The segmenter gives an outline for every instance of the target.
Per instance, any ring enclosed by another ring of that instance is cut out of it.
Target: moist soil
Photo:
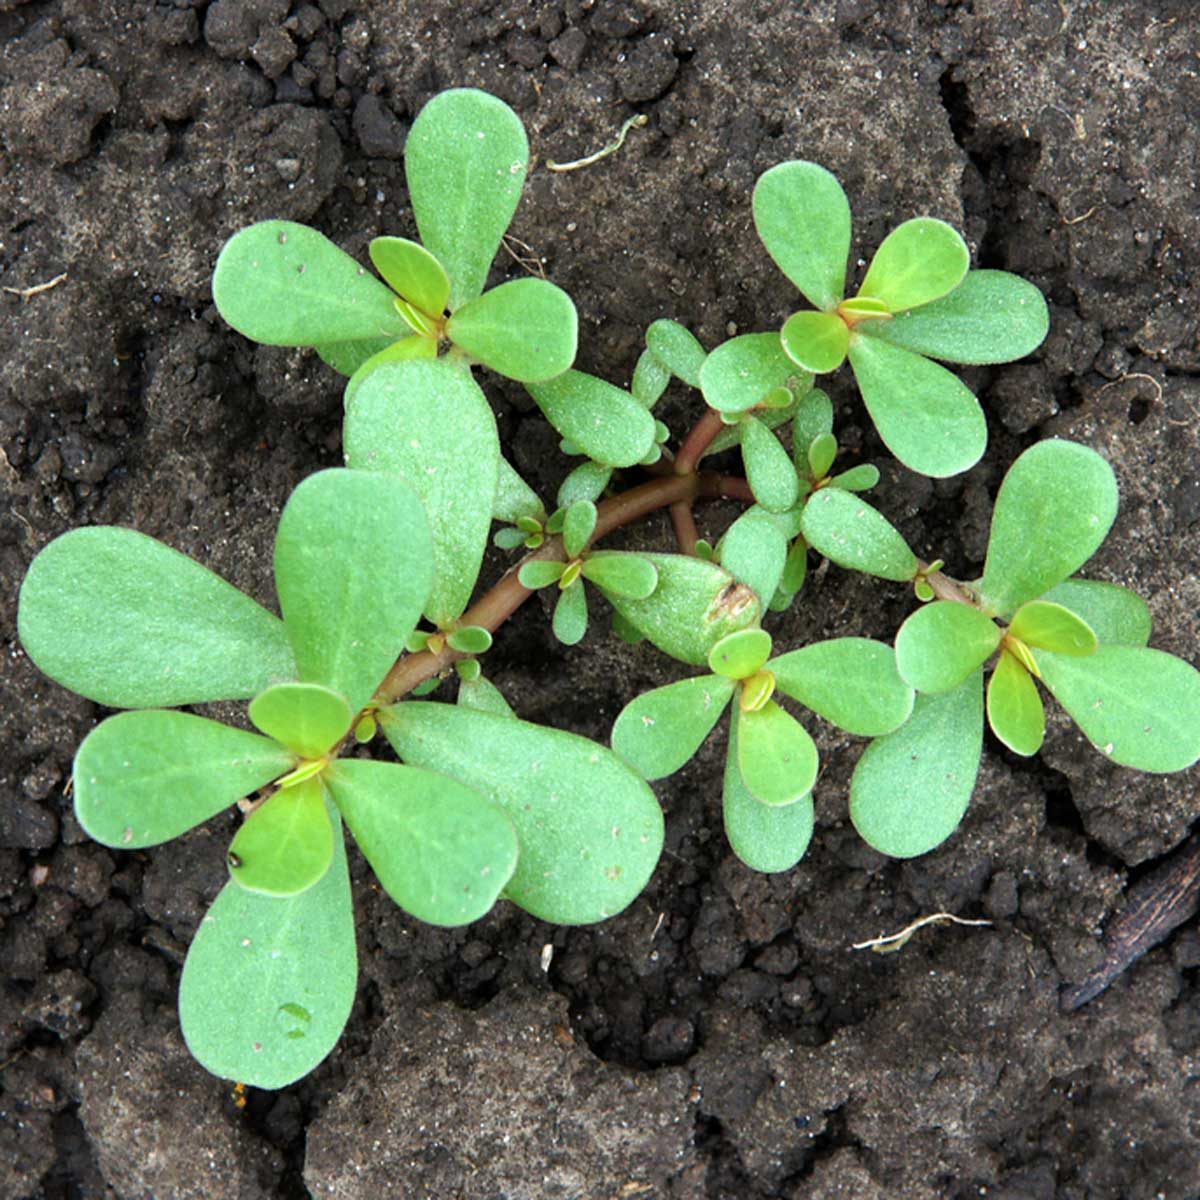
[[[1160,778],[1112,768],[1059,716],[1038,759],[1020,761],[991,740],[964,827],[940,850],[910,862],[886,861],[861,844],[846,818],[847,780],[862,745],[824,729],[813,848],[793,871],[759,877],[733,858],[720,827],[721,734],[657,789],[667,818],[667,850],[645,894],[618,918],[591,928],[552,928],[506,904],[465,930],[418,926],[388,902],[354,853],[361,988],[345,1037],[312,1076],[280,1092],[237,1093],[188,1057],[174,1002],[184,950],[221,883],[233,814],[147,853],[111,852],[83,835],[66,794],[74,747],[104,713],[41,677],[15,640],[16,589],[32,556],[54,536],[85,523],[124,523],[169,542],[270,604],[272,530],[290,489],[313,470],[340,463],[340,381],[310,353],[254,347],[224,326],[211,305],[210,270],[222,242],[241,225],[271,216],[311,222],[360,257],[372,235],[414,235],[400,155],[413,114],[440,88],[471,84],[501,95],[526,121],[536,162],[495,281],[540,268],[573,295],[581,316],[580,366],[625,384],[653,318],[681,319],[711,347],[730,333],[777,328],[797,298],[756,241],[748,198],[757,174],[785,158],[816,159],[839,175],[854,206],[857,255],[909,215],[936,214],[964,229],[977,264],[1030,276],[1051,301],[1051,336],[1028,361],[964,373],[989,414],[988,458],[965,476],[931,483],[894,467],[841,375],[830,384],[848,454],[882,466],[875,499],[924,557],[967,579],[980,572],[991,502],[1007,464],[1038,437],[1072,437],[1104,453],[1120,477],[1122,514],[1088,574],[1136,587],[1152,605],[1156,645],[1195,661],[1199,645],[1200,28],[1191,2],[775,0],[465,0],[0,0],[0,622],[6,648],[0,693],[0,1197],[144,1200],[331,1197],[961,1200],[1192,1200],[1200,1194],[1200,938],[1187,923],[1084,1008],[1063,1012],[1059,997],[1104,958],[1102,932],[1138,883],[1185,841],[1199,810],[1196,771]],[[487,667],[522,716],[604,740],[619,709],[640,691],[687,673],[647,647],[628,648],[597,622],[579,648],[558,647],[535,600],[500,635]],[[908,591],[813,563],[800,604],[769,623],[778,646],[849,633],[889,638],[914,603]],[[519,387],[485,378],[512,461],[550,499],[569,465]],[[886,956],[850,946],[940,910],[988,925],[929,925]],[[649,117],[615,156],[575,173],[544,169],[600,148],[633,113]],[[678,437],[698,415],[698,395],[679,386],[659,410]],[[670,547],[670,524],[661,516],[628,533],[624,545]],[[734,513],[720,504],[699,513],[713,538]]]

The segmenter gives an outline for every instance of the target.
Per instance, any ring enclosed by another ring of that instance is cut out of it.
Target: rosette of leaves
[[[733,713],[724,774],[723,803],[725,830],[736,855],[755,871],[784,871],[798,862],[808,847],[813,825],[812,790],[819,766],[817,749],[806,729],[773,698],[777,690],[845,731],[858,736],[879,737],[901,726],[913,708],[913,691],[898,675],[891,647],[863,638],[842,638],[818,643],[771,658],[772,638],[759,627],[735,632],[718,641],[707,658],[711,672],[661,687],[636,698],[618,715],[611,738],[614,751],[651,781],[675,773],[691,759],[733,700]]]
[[[499,99],[474,89],[453,89],[434,97],[415,119],[405,147],[405,170],[420,243],[400,237],[377,237],[368,250],[382,283],[317,230],[292,222],[268,220],[238,231],[222,250],[213,276],[213,299],[226,322],[252,340],[272,345],[315,347],[324,360],[351,380],[351,391],[370,370],[383,363],[435,357],[443,351],[523,383],[549,379],[568,369],[575,358],[578,316],[567,293],[543,279],[521,277],[484,292],[489,269],[519,201],[530,157],[522,121]]]
[[[946,223],[922,216],[900,224],[879,246],[856,295],[847,299],[845,284],[851,241],[851,216],[848,201],[835,176],[815,163],[795,161],[777,165],[759,178],[753,197],[754,220],[761,240],[774,261],[814,308],[791,315],[780,330],[783,350],[793,362],[817,375],[832,372],[848,358],[865,404],[885,445],[910,469],[936,478],[961,473],[979,460],[987,443],[986,422],[974,395],[941,362],[990,365],[1022,357],[1040,345],[1048,329],[1048,310],[1037,287],[1003,270],[969,270],[969,252],[961,236]]]

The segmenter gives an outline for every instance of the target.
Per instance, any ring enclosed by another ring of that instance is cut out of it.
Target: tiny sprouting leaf
[[[296,766],[295,756],[277,742],[197,716],[171,711],[149,710],[112,715],[90,732],[78,749],[73,767],[75,812],[81,826],[95,841],[118,849],[137,849],[165,842],[202,823]]]
[[[501,454],[499,461],[497,488],[492,510],[494,520],[517,524],[523,519],[540,522],[545,516],[543,504],[530,487]]]
[[[343,405],[347,408],[351,405],[364,381],[375,371],[386,364],[436,359],[438,355],[438,345],[435,339],[413,333],[390,344],[363,362],[352,374],[343,392]]]
[[[102,526],[76,529],[53,540],[34,559],[20,588],[17,623],[23,649],[39,669],[72,691],[109,707],[148,708],[248,698],[274,682],[296,677],[295,661],[282,622],[259,604],[198,563],[154,539],[130,529]]]
[[[790,596],[794,596],[802,587],[807,575],[808,546],[803,536],[798,536],[789,549],[779,588]]]
[[[275,543],[275,579],[285,623],[303,682],[322,683],[345,695],[352,711],[361,710],[402,650],[419,617],[430,589],[433,550],[423,507],[415,493],[396,475],[332,468],[309,476],[294,490],[281,515]]]
[[[845,637],[810,644],[772,659],[768,665],[775,678],[777,689],[845,731],[857,736],[876,737],[890,732],[904,723],[912,712],[914,701],[913,689],[900,678],[892,648],[877,641],[856,637]]]
[[[920,693],[943,693],[954,689],[970,676],[993,654],[1000,643],[1002,631],[987,615],[969,605],[953,601],[937,600],[922,607],[908,617],[899,630],[895,643],[897,667],[902,678]]]
[[[906,221],[891,231],[876,251],[860,289],[860,295],[881,301],[894,314],[930,303],[950,293],[962,282],[969,269],[970,255],[964,240],[949,224],[933,218],[921,217]]]
[[[762,175],[755,186],[752,203],[755,227],[772,260],[815,308],[832,309],[843,296],[851,235],[851,216],[849,204],[838,180],[828,171],[812,162],[796,161],[779,164]]]
[[[577,580],[559,592],[552,619],[552,628],[554,635],[561,644],[570,646],[578,644],[585,635],[588,622],[588,609],[586,593],[581,581]]]
[[[746,416],[742,422],[742,454],[748,482],[757,502],[765,508],[775,512],[786,512],[796,504],[799,494],[799,480],[791,458],[775,434],[753,416]]]
[[[656,443],[638,465],[645,466],[651,466],[660,461],[662,457],[662,444]],[[660,423],[656,421],[656,430]],[[656,440],[659,434],[656,432]]]
[[[753,506],[737,518],[721,538],[718,548],[718,561],[737,578],[751,588],[765,605],[774,596],[784,572],[788,553],[788,539],[778,520],[762,508]]]
[[[860,464],[831,478],[829,485],[850,492],[859,492],[872,489],[878,484],[880,477],[879,469],[871,464]]]
[[[832,433],[819,434],[810,444],[807,453],[809,472],[812,478],[819,480],[826,477],[836,457],[838,449],[838,442]]]
[[[588,461],[573,469],[564,480],[557,493],[556,502],[561,508],[568,508],[577,501],[584,500],[595,502],[603,494],[611,479],[613,468],[599,463]]]
[[[649,349],[640,355],[635,367],[630,390],[635,399],[647,409],[652,409],[665,391],[670,381],[671,372]]]
[[[382,367],[370,375],[347,404],[343,440],[346,463],[356,472],[386,472],[402,477],[421,500],[432,538],[433,581],[423,611],[436,626],[448,626],[463,613],[474,589],[488,540],[499,477],[499,436],[491,407],[470,374],[446,361],[405,363]]]
[[[813,830],[814,814],[811,794],[789,805],[765,805],[755,798],[743,784],[737,762],[736,720],[730,734],[724,773],[723,800],[724,829],[731,846],[738,858],[753,870],[764,872],[778,872],[788,870],[802,858],[808,847]]]
[[[711,648],[708,657],[708,664],[711,670],[718,675],[733,680],[743,680],[759,672],[770,656],[773,642],[769,634],[759,627],[737,631],[724,637]]]
[[[708,736],[727,707],[734,690],[732,680],[707,674],[660,687],[639,696],[624,707],[613,726],[611,741],[614,752],[648,780],[660,779],[675,773],[691,759]]]
[[[954,290],[936,301],[897,315],[892,321],[872,322],[864,331],[896,346],[943,361],[967,364],[986,364],[1008,362],[1028,355],[1042,343],[1050,326],[1046,301],[1036,286],[1014,274],[993,270],[971,270]]]
[[[791,362],[814,374],[824,374],[836,370],[846,358],[850,342],[850,330],[840,316],[832,312],[805,310],[790,315],[779,334],[782,347]]]
[[[867,296],[860,295],[843,301],[838,306],[838,312],[854,319],[856,323],[864,318],[891,316],[893,312],[886,303],[880,300]]]
[[[762,707],[752,711],[745,711],[736,704],[733,709],[736,732],[737,762],[742,782],[752,796],[766,805],[790,805],[809,795],[816,780],[819,762],[817,751],[811,737],[799,722],[773,700],[768,700]]]
[[[440,317],[448,305],[450,294],[450,282],[442,265],[430,252],[418,243],[400,237],[384,236],[374,238],[369,245],[369,254],[376,269],[386,282],[404,299],[428,316]]]
[[[742,681],[738,699],[740,709],[745,712],[758,712],[770,701],[775,691],[775,678],[769,670],[761,670]]]
[[[1145,646],[1150,638],[1152,621],[1149,608],[1144,600],[1134,592],[1122,586],[1105,582],[1077,579],[1068,579],[1046,592],[1042,599],[1068,608],[1086,621],[1101,644]]]
[[[268,220],[239,230],[225,245],[217,260],[212,283],[213,299],[224,320],[243,335],[263,344],[290,346],[311,346],[386,338],[393,340],[404,337],[410,330],[393,305],[394,296],[390,290],[319,231],[295,222]]]
[[[527,384],[550,380],[566,371],[574,361],[577,345],[577,313],[569,296],[555,285],[539,278],[522,278],[507,282],[463,304],[446,323],[445,332],[450,340],[477,361],[501,375]]]
[[[400,907],[419,920],[438,926],[460,926],[478,919],[490,910],[514,872],[518,856],[517,834],[506,812],[477,791],[448,776],[414,766],[358,760],[339,760],[326,771],[326,783],[342,816],[383,887]]]
[[[918,600],[922,602],[928,602],[933,600],[936,594],[933,588],[924,577],[918,577],[914,583],[914,592]]]
[[[463,626],[449,633],[447,641],[450,648],[460,653],[475,655],[484,653],[492,647],[492,635],[486,628],[479,626]]]
[[[564,549],[569,559],[578,558],[584,551],[594,531],[597,518],[596,504],[589,500],[578,500],[567,507],[564,519],[562,533]]]
[[[377,724],[372,714],[367,713],[356,724],[354,730],[355,740],[359,745],[369,743],[377,734]]]
[[[455,671],[461,680],[471,682],[479,678],[482,668],[476,658],[458,659],[454,664]]]
[[[1006,474],[995,502],[984,572],[978,586],[985,600],[1000,617],[1006,617],[1027,600],[1036,599],[1067,578],[1091,558],[1106,536],[1117,513],[1118,491],[1112,468],[1100,454],[1085,446],[1056,438],[1036,443],[1020,455]]]
[[[833,488],[823,488],[811,496],[805,504],[802,517],[802,531],[808,543],[822,555],[843,567],[899,582],[907,582],[915,576],[919,568],[919,562],[898,531],[876,510],[854,494]]]
[[[528,143],[522,123],[515,113],[498,98],[474,89],[452,89],[438,94],[423,107],[413,124],[405,146],[405,169],[410,199],[422,243],[443,266],[451,282],[450,309],[455,310],[482,292],[491,264],[519,202],[529,160]]]
[[[535,590],[557,583],[562,576],[566,563],[544,559],[533,559],[521,565],[518,574],[519,581],[524,587]]]
[[[235,835],[229,849],[228,859],[231,876],[238,885],[251,891],[278,897],[295,895],[315,885],[327,871],[332,860],[334,835],[326,805],[325,787],[320,776],[314,776],[277,791],[247,817]]]
[[[333,861],[321,880],[310,889],[292,897],[275,897],[249,891],[230,880],[201,922],[189,950],[180,983],[179,1016],[190,1053],[212,1074],[265,1089],[282,1088],[312,1071],[332,1049],[346,1025],[357,990],[357,962],[352,902],[340,821],[335,821]]]
[[[1015,612],[1008,632],[1031,648],[1038,648],[1072,656],[1087,656],[1094,652],[1098,644],[1096,634],[1082,618],[1061,605],[1043,600],[1028,601]]]
[[[911,858],[930,851],[949,837],[960,824],[973,792],[982,750],[983,708],[982,672],[978,671],[955,689],[940,695],[918,695],[911,718],[897,730],[872,742],[860,758],[851,781],[850,818],[863,839],[880,853],[899,858]]]
[[[947,477],[969,469],[981,458],[987,442],[986,420],[977,400],[963,382],[942,366],[919,355],[857,331],[851,336],[849,357],[863,400],[883,441],[902,463],[914,471],[932,477]]]
[[[430,694],[437,690],[440,685],[441,680],[436,677],[425,680],[413,688],[411,695],[415,697],[422,697]]]
[[[746,412],[764,403],[767,397],[784,388],[799,395],[811,386],[811,376],[800,370],[784,352],[777,334],[759,333],[736,336],[716,347],[704,360],[699,372],[699,385],[709,407],[724,413]]]
[[[1039,649],[1033,652],[1044,683],[1092,744],[1114,763],[1157,774],[1183,770],[1200,759],[1200,674],[1187,662],[1164,652],[1137,646],[1103,645],[1092,655],[1084,658],[1064,656]]]
[[[560,924],[587,924],[616,914],[643,891],[662,850],[664,825],[661,810],[646,782],[607,749],[577,735],[458,706],[408,701],[380,712],[381,725],[398,754],[408,763],[443,772],[477,790],[506,811],[517,830],[520,852],[517,869],[503,894],[536,917]]]
[[[554,429],[574,443],[576,452],[582,452],[595,462],[611,467],[628,467],[641,461],[654,446],[655,432],[654,419],[648,410],[624,390],[594,376],[573,369],[550,381],[526,387]]]
[[[824,434],[831,434],[833,426],[833,406],[828,396],[823,390],[814,388],[799,400],[793,419],[793,453],[798,469],[807,476],[809,470],[808,451],[814,440]]]
[[[1035,682],[1025,666],[1006,650],[1002,650],[987,686],[986,707],[988,722],[996,736],[1013,752],[1026,757],[1036,754],[1041,747],[1045,733],[1045,716],[1043,704]]]
[[[284,683],[272,686],[257,696],[249,706],[249,718],[258,729],[302,758],[315,759],[328,753],[349,730],[353,715],[345,697],[319,684],[305,683]]]
[[[419,653],[427,649],[429,640],[432,635],[430,630],[414,630],[405,640],[405,650],[410,653]]]
[[[389,336],[358,341],[350,341],[315,344],[314,349],[323,362],[344,376],[353,376],[359,369],[376,355],[396,344],[396,334]]]
[[[516,714],[498,688],[480,674],[473,680],[461,680],[457,696],[457,703],[464,707],[514,719]]]
[[[665,318],[654,321],[646,330],[646,347],[670,372],[692,387],[701,388],[701,371],[707,353],[693,334],[678,322]]]
[[[636,553],[617,551],[596,551],[588,555],[582,563],[582,576],[607,593],[635,600],[647,599],[654,591],[658,582],[657,568],[646,558]]]

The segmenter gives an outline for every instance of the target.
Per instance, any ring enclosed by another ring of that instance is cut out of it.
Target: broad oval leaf
[[[1089,560],[1105,539],[1118,510],[1118,490],[1112,468],[1102,456],[1084,445],[1052,438],[1035,444],[1020,455],[1006,474],[994,506],[984,573],[978,588],[987,602],[1001,618],[1008,615],[1028,600],[1039,598]]]
[[[1033,756],[1041,747],[1045,732],[1045,717],[1043,704],[1032,676],[1012,654],[1003,649],[988,683],[986,705],[989,724],[997,737],[1012,751],[1026,757]]]
[[[582,565],[582,576],[609,594],[613,594],[636,600],[648,598],[657,587],[658,573],[652,562],[636,553],[617,551],[594,551],[585,558]]]
[[[587,461],[574,468],[565,478],[558,491],[556,501],[560,507],[565,508],[580,500],[597,501],[606,489],[612,476],[613,468],[594,461]]]
[[[982,750],[983,708],[982,671],[978,671],[955,689],[940,695],[918,695],[911,718],[897,730],[872,742],[859,760],[851,781],[850,818],[863,839],[881,854],[904,859],[927,853],[948,838],[960,824],[973,792]]]
[[[802,531],[810,546],[839,566],[899,582],[907,582],[917,574],[919,562],[898,531],[878,511],[854,494],[836,488],[824,488],[807,498],[802,515]]]
[[[881,301],[894,314],[933,302],[958,287],[968,272],[970,257],[965,241],[949,224],[933,218],[922,217],[906,221],[889,233],[874,255],[860,289],[860,295]]]
[[[528,391],[553,427],[573,443],[594,462],[610,467],[626,467],[641,462],[654,444],[655,434],[654,419],[648,410],[624,390],[594,376],[570,369],[551,381],[526,386]]]
[[[516,828],[520,849],[519,864],[503,894],[534,916],[560,924],[583,924],[602,920],[624,909],[642,890],[656,866],[663,842],[663,816],[649,785],[607,749],[573,734],[457,706],[410,700],[380,712],[380,722],[389,741],[406,762],[445,773],[474,788],[506,811]]]
[[[332,860],[334,836],[327,809],[325,791],[321,778],[314,776],[277,791],[245,819],[231,843],[228,858],[231,876],[242,888],[276,897],[285,897],[300,893],[315,885],[327,871]]]
[[[737,765],[742,782],[752,796],[766,805],[790,805],[808,795],[815,783],[819,764],[818,753],[811,737],[800,723],[773,700],[754,711],[744,711],[735,704],[733,721],[736,729]]]
[[[277,742],[194,715],[170,711],[149,710],[118,714],[103,721],[83,741],[76,754],[73,771],[76,818],[89,836],[102,844],[119,849],[137,849],[165,842],[203,822],[295,767],[296,757]]]
[[[498,98],[476,89],[451,89],[438,94],[423,107],[413,124],[405,146],[405,169],[410,199],[422,243],[445,269],[451,284],[449,307],[454,310],[482,292],[490,267],[519,202],[528,166],[529,150],[524,127],[515,113]]]
[[[1009,627],[1009,633],[1029,646],[1075,656],[1087,656],[1094,652],[1098,644],[1096,634],[1083,619],[1064,606],[1043,600],[1028,601],[1017,610]]]
[[[282,513],[276,539],[274,560],[277,589],[285,623],[303,682],[322,683],[345,696],[353,713],[361,710],[403,649],[429,595],[433,552],[424,510],[418,497],[397,475],[331,468],[307,477],[293,492]]]
[[[614,752],[648,780],[654,780],[674,774],[691,759],[708,736],[727,707],[734,690],[734,681],[717,675],[706,674],[660,687],[639,696],[624,707],[613,726],[611,741]]]
[[[103,526],[76,529],[52,541],[35,557],[20,589],[17,629],[25,651],[40,670],[74,692],[110,707],[142,708],[163,707],[251,697],[274,682],[296,677],[296,664],[281,620],[195,561],[152,538],[129,529]]]
[[[369,253],[376,270],[401,297],[429,316],[440,317],[449,303],[450,283],[440,262],[420,244],[404,238],[390,236],[374,237],[369,246]]]
[[[531,590],[537,590],[558,582],[563,575],[566,564],[558,560],[551,560],[539,558],[534,558],[523,563],[518,570],[518,579],[523,586]]]
[[[345,697],[319,684],[303,683],[285,683],[276,685],[259,694],[250,704],[248,714],[252,723],[266,735],[281,743],[302,758],[315,759],[327,754],[347,732],[354,716]]]
[[[265,1089],[282,1088],[311,1072],[335,1046],[348,1019],[357,989],[357,962],[351,893],[340,823],[335,820],[333,861],[319,883],[292,897],[272,897],[249,891],[230,880],[201,922],[188,953],[180,983],[179,1014],[185,1040],[193,1056],[214,1075]]]
[[[844,192],[834,175],[815,163],[794,160],[773,167],[758,179],[753,194],[752,205],[756,229],[767,251],[784,274],[816,308],[831,309],[843,297],[851,234],[851,211]]]
[[[788,539],[777,518],[755,505],[739,516],[726,531],[717,546],[717,556],[720,563],[738,579],[752,589],[764,605],[771,600],[780,584],[788,557]]]
[[[678,322],[665,318],[661,318],[651,323],[646,332],[647,348],[665,368],[692,387],[701,388],[701,372],[707,353],[693,334]]]
[[[738,335],[721,344],[705,357],[698,373],[699,386],[709,407],[725,413],[740,413],[755,408],[772,392],[781,387],[788,387],[799,374],[796,365],[784,352],[779,335],[770,333]],[[795,384],[798,391],[811,382],[811,377]]]
[[[339,760],[325,772],[325,781],[342,816],[383,887],[399,906],[419,920],[441,926],[460,926],[478,919],[490,910],[517,868],[518,850],[516,831],[505,812],[473,789],[448,776],[412,766],[360,760]]]
[[[1001,643],[1002,631],[988,616],[971,606],[953,601],[938,600],[924,606],[909,616],[898,632],[895,643],[897,667],[902,678],[919,692],[937,694],[955,689],[985,662]]]
[[[718,675],[733,680],[743,680],[759,672],[766,663],[772,648],[771,636],[759,627],[740,631],[728,635],[716,644],[709,653],[708,662],[710,669]]]
[[[1200,759],[1200,674],[1189,663],[1165,652],[1142,647],[1105,645],[1086,658],[1070,657],[1041,650],[1033,651],[1045,684],[1094,746],[1113,762],[1147,772],[1166,773],[1183,770]]]
[[[753,416],[745,416],[742,421],[742,454],[748,482],[756,500],[762,507],[773,512],[785,512],[794,507],[799,497],[799,480],[793,461],[773,431]]]
[[[413,333],[389,345],[363,362],[351,376],[343,392],[343,406],[349,409],[363,382],[384,364],[436,359],[438,346],[435,340]]]
[[[780,335],[783,348],[791,362],[816,375],[835,371],[846,358],[849,347],[850,333],[848,326],[836,312],[806,310],[792,314],[783,325]]]
[[[1054,587],[1042,597],[1046,601],[1064,606],[1085,620],[1093,630],[1100,643],[1145,646],[1150,638],[1152,622],[1149,607],[1141,597],[1123,586],[1099,581],[1068,579]]]

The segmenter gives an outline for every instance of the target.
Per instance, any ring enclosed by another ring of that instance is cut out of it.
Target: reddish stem
[[[670,505],[670,514],[680,552],[689,555],[695,555],[699,534],[692,510],[691,501],[681,500]]]
[[[683,475],[695,473],[698,463],[710,444],[724,427],[720,414],[715,409],[706,409],[704,414],[686,437],[675,459],[674,469],[677,474]]]

